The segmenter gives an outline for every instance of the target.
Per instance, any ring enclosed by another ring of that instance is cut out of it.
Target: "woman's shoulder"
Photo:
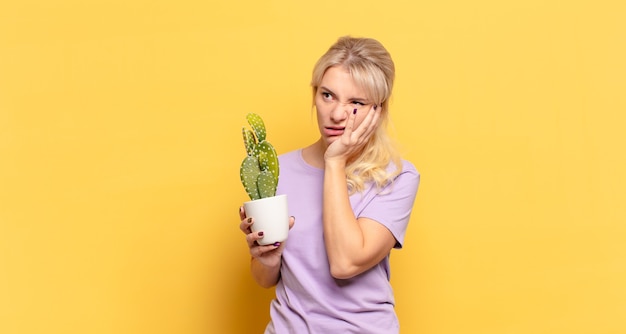
[[[278,158],[280,163],[298,162],[301,158],[301,149],[295,149],[297,150],[290,151],[279,155]]]
[[[412,175],[418,178],[419,178],[420,174],[419,172],[413,163],[409,161],[404,159],[400,159],[400,166],[396,166],[396,164],[392,163],[390,164],[390,168],[392,168],[396,167],[395,169],[398,176],[404,174]]]
[[[419,172],[412,162],[401,158],[400,162],[401,166],[395,170],[395,175],[391,181],[391,184],[402,184],[404,188],[409,188],[412,192],[416,192],[419,186],[420,182],[420,174]]]
[[[323,171],[308,164],[304,159],[302,155],[302,149],[297,149],[280,155],[278,157],[281,170],[292,169],[299,172],[308,172],[316,174],[319,174],[320,170],[323,174]]]

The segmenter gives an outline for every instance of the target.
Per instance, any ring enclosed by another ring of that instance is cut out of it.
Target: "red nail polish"
[[[277,242],[273,244],[275,247],[279,247],[280,246],[280,242]]]
[[[247,217],[247,222],[250,223],[252,222],[252,218],[250,216],[248,219]]]
[[[374,111],[375,110],[377,109],[377,105],[372,106],[374,107]]]
[[[353,110],[353,114],[356,114],[357,113],[357,109],[356,108]]]
[[[263,236],[264,234],[263,230],[262,232],[261,230],[259,233],[258,231],[258,236]]]

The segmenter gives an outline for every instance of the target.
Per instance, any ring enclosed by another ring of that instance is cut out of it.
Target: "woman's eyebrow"
[[[328,88],[324,86],[320,86],[320,90],[321,89],[326,92],[332,94],[330,95],[336,96],[336,95],[333,91]]]

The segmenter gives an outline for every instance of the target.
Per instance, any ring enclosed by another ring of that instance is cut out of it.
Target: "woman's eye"
[[[322,92],[322,94],[323,98],[327,99],[331,99],[331,97],[332,97],[330,93],[326,92]]]
[[[351,102],[355,105],[360,106],[364,106],[365,104],[361,102],[357,101],[356,101]]]

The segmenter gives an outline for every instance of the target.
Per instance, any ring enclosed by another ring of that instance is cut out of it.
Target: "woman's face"
[[[317,112],[318,125],[322,140],[326,147],[336,140],[343,134],[349,115],[357,109],[355,124],[355,129],[359,126],[373,105],[365,93],[355,82],[347,70],[341,66],[334,66],[327,69],[316,92],[315,101]]]

